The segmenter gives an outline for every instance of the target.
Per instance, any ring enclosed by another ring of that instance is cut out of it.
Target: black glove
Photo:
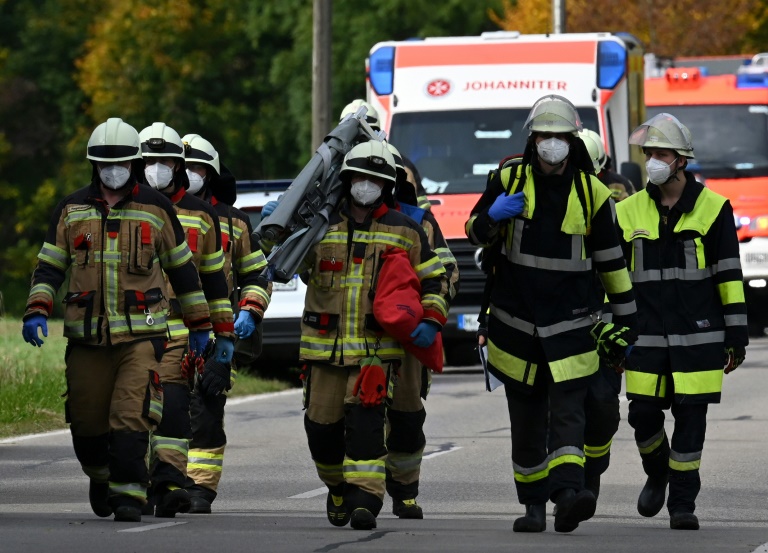
[[[724,373],[727,374],[735,370],[744,362],[746,354],[746,347],[739,345],[737,346],[726,346],[725,351],[726,356],[725,361]]]
[[[605,361],[612,366],[622,368],[626,358],[627,348],[632,345],[637,341],[638,336],[637,332],[627,327],[620,327],[612,323],[607,323],[603,321],[598,321],[590,331],[590,335],[596,340],[597,351],[598,355]]]
[[[213,397],[219,395],[225,391],[230,389],[230,384],[231,368],[230,364],[224,364],[215,360],[216,359],[212,358],[205,362],[204,369],[198,381],[198,390],[200,394]]]

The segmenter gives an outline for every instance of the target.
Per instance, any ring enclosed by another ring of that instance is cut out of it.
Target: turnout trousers
[[[431,373],[413,355],[406,353],[403,365],[398,372],[392,404],[387,410],[387,435],[386,488],[389,495],[398,500],[414,499],[418,496],[421,464],[426,441],[423,429],[426,413],[422,399],[426,399],[431,381]]]
[[[366,508],[376,517],[382,508],[385,491],[386,463],[387,452],[385,442],[385,404],[374,407],[363,407],[353,392],[354,384],[360,372],[360,366],[337,366],[314,364],[307,368],[308,373],[304,380],[304,404],[306,411],[304,420],[309,448],[319,476],[333,494],[342,496],[350,512],[357,508]]]
[[[619,396],[621,385],[621,376],[612,368],[601,362],[599,370],[590,379],[585,402],[585,443],[584,447],[585,459],[585,475],[587,479],[601,475],[607,470],[610,462],[610,452],[613,438],[618,429],[620,421],[620,405]]]
[[[95,482],[109,482],[110,503],[115,506],[125,499],[133,499],[144,505],[149,481],[146,459],[150,430],[162,417],[162,390],[156,370],[163,351],[163,340],[153,339],[108,346],[85,346],[70,342],[65,354],[66,368],[67,396],[65,411],[70,427],[75,453],[84,473]]]

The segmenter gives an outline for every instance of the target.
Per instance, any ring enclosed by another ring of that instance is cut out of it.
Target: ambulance
[[[759,54],[732,74],[708,75],[704,67],[669,67],[662,77],[645,79],[645,94],[648,118],[663,111],[671,113],[680,119],[692,132],[695,159],[688,165],[706,186],[728,198],[734,210],[740,242],[740,252],[751,333],[761,335],[768,324],[768,222],[768,71],[766,54]]]
[[[460,267],[460,288],[443,331],[449,365],[477,360],[473,348],[485,276],[479,269],[479,249],[469,244],[463,227],[485,186],[488,173],[506,156],[523,152],[527,138],[523,125],[533,103],[547,93],[567,97],[577,108],[585,127],[600,133],[615,170],[620,169],[637,187],[642,186],[642,153],[626,144],[630,132],[645,120],[643,50],[639,41],[630,35],[603,33],[526,35],[502,30],[473,37],[448,37],[382,42],[373,46],[366,61],[368,101],[378,110],[381,124],[393,145],[416,165],[442,231]]]

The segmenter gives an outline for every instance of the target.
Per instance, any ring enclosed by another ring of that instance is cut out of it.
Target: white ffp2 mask
[[[101,169],[99,172],[99,176],[102,183],[109,189],[116,190],[122,187],[127,183],[131,173],[130,169],[119,165],[111,165]]]
[[[204,182],[204,178],[197,173],[187,169],[186,171],[189,182],[189,187],[187,191],[191,194],[195,194],[200,191],[203,186]]]
[[[150,186],[158,190],[161,190],[167,187],[173,179],[173,169],[161,163],[157,162],[145,168],[145,174],[147,182]]]
[[[566,141],[553,137],[537,142],[537,153],[542,160],[551,165],[556,165],[565,160],[569,153],[569,145]]]
[[[677,160],[674,160],[668,164],[655,158],[651,158],[646,161],[646,168],[648,175],[649,181],[654,184],[659,185],[666,183],[670,178],[672,174],[671,165]]]
[[[363,206],[367,206],[373,204],[381,195],[382,188],[369,180],[364,180],[352,184],[351,189],[351,194],[354,200],[359,204]]]

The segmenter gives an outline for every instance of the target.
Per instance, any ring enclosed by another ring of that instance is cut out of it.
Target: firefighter
[[[410,352],[406,352],[404,362],[397,379],[392,404],[387,410],[387,432],[386,489],[393,500],[393,513],[400,518],[423,519],[423,511],[416,501],[418,493],[422,458],[426,441],[423,429],[426,413],[422,400],[427,398],[431,382],[431,371]],[[394,159],[396,168],[395,207],[421,225],[427,236],[430,246],[438,256],[445,270],[449,285],[447,300],[453,300],[458,289],[459,273],[456,261],[449,248],[433,214],[418,207],[416,183],[409,178],[404,161],[396,147],[388,143],[388,147]]]
[[[141,131],[140,136],[146,183],[170,199],[183,227],[209,309],[215,341],[215,350],[212,355],[214,361],[228,366],[232,359],[234,348],[234,325],[224,265],[219,218],[210,204],[188,193],[189,181],[185,169],[184,145],[176,131],[162,122],[156,122]],[[155,503],[154,513],[156,517],[173,518],[177,512],[186,512],[190,509],[191,501],[186,485],[189,443],[192,436],[190,413],[190,390],[197,378],[200,367],[193,361],[201,362],[204,350],[194,351],[186,358],[187,329],[180,315],[187,298],[169,286],[170,310],[167,322],[169,337],[161,365],[160,377],[164,390],[164,417],[152,435],[150,460],[152,485],[149,508]]]
[[[355,114],[363,105],[367,110],[365,116],[365,120],[375,132],[381,130],[380,123],[380,119],[377,111],[370,103],[362,99],[355,99],[344,107],[340,115],[339,122],[349,115]]]
[[[167,293],[163,272],[185,301],[180,316],[189,328],[190,348],[199,348],[207,342],[211,326],[209,311],[181,225],[166,197],[140,184],[142,162],[139,135],[133,127],[118,118],[111,118],[94,129],[87,146],[87,157],[93,166],[91,184],[67,196],[56,207],[32,277],[32,286],[23,320],[23,338],[32,345],[41,346],[38,329],[47,337],[47,319],[51,314],[54,297],[69,273],[68,290],[64,297],[65,313],[64,335],[69,339],[66,351],[66,419],[70,426],[75,452],[84,473],[90,478],[89,500],[95,514],[104,518],[114,513],[115,521],[139,522],[149,480],[146,461],[150,430],[163,416],[163,389],[158,376],[159,364],[165,353]]]
[[[704,187],[686,168],[694,153],[690,132],[677,118],[662,112],[643,124],[630,135],[629,143],[643,148],[649,182],[646,188],[616,206],[624,250],[638,301],[639,337],[626,366],[626,393],[630,400],[628,420],[633,429],[647,479],[636,505],[640,515],[653,517],[663,508],[667,484],[670,488],[667,503],[671,529],[699,529],[699,523],[695,513],[695,500],[700,489],[699,467],[704,443],[708,404],[720,402],[723,376],[736,369],[744,360],[749,337],[738,243],[732,209],[729,200]],[[664,429],[664,412],[670,408],[675,421],[671,442]]]
[[[375,529],[386,488],[385,402],[389,401],[395,368],[402,363],[404,352],[400,344],[382,332],[372,313],[373,292],[382,254],[392,246],[405,250],[421,285],[421,300],[424,316],[410,337],[418,347],[429,348],[446,319],[448,287],[445,271],[438,256],[432,251],[422,227],[408,217],[389,207],[396,178],[394,159],[384,143],[371,140],[357,145],[345,156],[340,175],[348,191],[340,205],[332,214],[328,230],[322,240],[310,250],[302,265],[307,271],[308,286],[302,323],[300,359],[304,366],[304,420],[310,451],[320,478],[329,488],[326,504],[327,517],[333,526],[345,526],[349,521],[353,529]]]
[[[487,186],[465,227],[471,243],[484,246],[486,255],[495,260],[487,326],[488,370],[505,385],[512,435],[512,460],[518,498],[526,513],[513,523],[515,532],[540,532],[546,529],[545,509],[548,498],[555,502],[555,531],[569,532],[594,515],[596,501],[592,492],[584,488],[584,404],[590,378],[598,369],[598,357],[590,330],[601,313],[603,293],[597,283],[598,275],[618,318],[627,322],[600,336],[598,351],[619,361],[633,338],[630,326],[636,313],[632,290],[613,220],[610,191],[592,175],[593,167],[583,142],[577,138],[582,125],[574,106],[562,96],[548,95],[535,102],[524,125],[529,134],[521,164],[490,173]],[[553,290],[568,291],[563,295],[554,295]]]
[[[612,196],[615,202],[619,202],[631,195],[635,193],[635,189],[630,180],[612,170],[610,166],[610,158],[606,152],[601,138],[599,134],[589,129],[583,129],[579,134],[586,146],[594,166],[596,176],[611,190]]]
[[[271,285],[260,275],[267,262],[257,243],[251,238],[252,228],[248,215],[232,206],[236,198],[236,184],[233,176],[220,161],[219,154],[210,142],[197,134],[188,134],[182,138],[185,148],[186,169],[190,184],[188,192],[210,203],[217,214],[222,231],[222,246],[229,297],[239,311],[235,325],[237,339],[234,358],[230,365],[207,361],[203,376],[194,390],[191,402],[192,432],[187,469],[187,488],[191,497],[190,513],[210,513],[212,503],[216,497],[223,466],[226,437],[224,429],[224,412],[228,391],[235,383],[237,372],[235,362],[242,365],[244,360],[240,353],[242,344],[250,343],[248,339],[261,336],[256,331],[270,302]]]

